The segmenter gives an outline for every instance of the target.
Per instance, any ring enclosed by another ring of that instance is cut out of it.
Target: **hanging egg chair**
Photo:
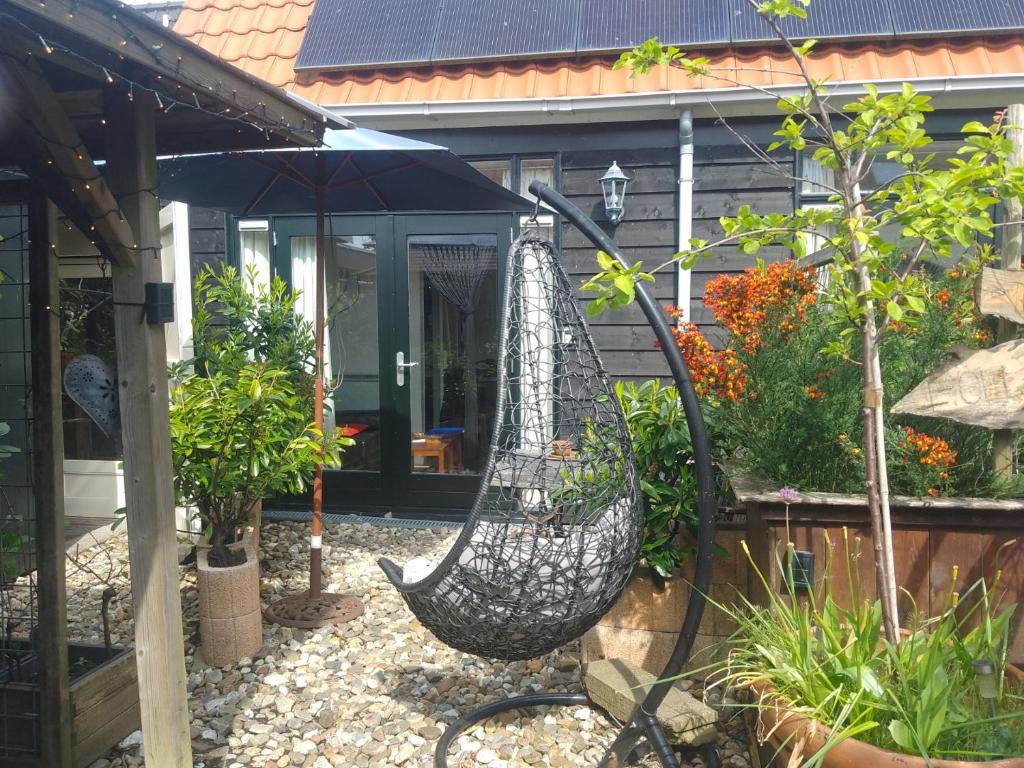
[[[535,658],[576,639],[599,621],[618,599],[638,560],[644,523],[640,486],[626,425],[612,386],[573,295],[573,289],[552,245],[528,229],[511,246],[504,291],[505,320],[500,335],[496,424],[475,503],[457,540],[439,563],[416,557],[401,567],[384,558],[379,564],[417,617],[444,643],[469,654],[505,660]]]

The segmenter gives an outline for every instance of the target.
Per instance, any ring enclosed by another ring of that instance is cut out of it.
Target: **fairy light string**
[[[221,121],[235,122],[262,133],[267,142],[271,141],[270,131],[306,135],[318,141],[321,135],[318,129],[307,127],[305,119],[301,128],[284,119],[274,120],[269,116],[266,102],[260,101],[247,108],[226,106],[222,109],[211,109],[203,106],[198,95],[199,91],[226,102],[229,98],[209,83],[203,83],[182,71],[182,56],[178,55],[174,64],[169,64],[160,54],[164,44],[146,46],[116,12],[109,16],[119,28],[120,48],[131,46],[146,53],[157,67],[174,71],[175,77],[183,81],[173,85],[180,95],[171,95],[166,88],[161,89],[127,76],[108,62],[101,63],[40,32],[21,18],[6,12],[0,12],[0,25],[11,24],[31,40],[38,40],[43,54],[39,55],[29,48],[21,58],[9,50],[0,50],[0,55],[20,66],[27,67],[33,59],[67,57],[95,70],[97,80],[108,86],[125,90],[128,100],[133,100],[136,92],[152,95],[158,110],[168,114],[173,108],[182,108],[208,115]],[[20,123],[35,134],[47,145],[73,152],[80,162],[89,157],[83,141],[71,144],[47,135],[29,118],[21,116]],[[96,182],[106,183],[106,178],[98,172],[90,176],[61,175],[71,181],[83,184],[87,190]],[[159,199],[159,186],[130,191],[116,196],[120,200],[136,195],[147,194]],[[124,222],[123,213],[119,207],[89,214],[95,222],[116,214]],[[133,246],[124,249],[139,254],[149,252],[159,256],[160,246]],[[67,15],[72,20],[79,3],[75,2]],[[126,61],[125,54],[117,53],[117,58],[122,62]],[[237,99],[237,89],[232,89],[230,98]],[[162,74],[156,73],[155,80],[163,80]],[[223,81],[218,80],[216,85],[223,89]],[[107,120],[101,116],[100,123],[105,126]],[[15,175],[13,171],[1,169],[4,173]],[[53,160],[47,160],[47,165],[52,166]],[[89,232],[96,231],[93,224]],[[65,227],[72,228],[66,220]]]
[[[202,83],[181,70],[182,56],[177,56],[173,65],[160,55],[163,45],[146,46],[114,12],[110,19],[121,28],[121,48],[134,44],[133,48],[146,53],[157,67],[172,71],[184,82],[175,84],[175,90],[190,92],[179,96],[170,95],[166,89],[160,89],[126,76],[107,62],[98,62],[45,35],[18,17],[7,12],[0,12],[0,23],[9,22],[32,40],[38,40],[46,57],[52,56],[56,53],[83,63],[96,71],[96,80],[102,80],[110,86],[126,87],[132,96],[136,90],[152,94],[164,113],[177,106],[200,112],[222,120],[240,123],[264,134],[266,141],[270,140],[268,129],[303,134],[318,140],[320,135],[317,128],[295,125],[284,119],[276,120],[269,116],[266,102],[262,101],[246,108],[226,106],[222,109],[211,109],[201,105],[198,93],[203,92],[225,102],[237,97],[237,90],[232,89],[230,97],[217,89],[213,83]],[[29,50],[23,60],[8,51],[3,51],[3,55],[23,65],[34,55]],[[124,54],[116,54],[121,61],[126,61]],[[216,85],[223,89],[223,81],[218,80]],[[162,75],[157,73],[154,78],[162,81]]]

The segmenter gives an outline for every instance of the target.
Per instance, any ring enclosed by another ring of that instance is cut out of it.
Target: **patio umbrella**
[[[376,131],[358,128],[326,131],[322,148],[292,149],[194,155],[166,158],[160,161],[160,198],[225,211],[239,216],[308,213],[316,211],[317,196],[322,193],[325,212],[338,213],[437,211],[532,211],[533,203],[498,185],[444,147]]]
[[[326,213],[441,211],[528,211],[534,206],[527,200],[495,183],[444,147],[366,129],[326,130],[323,147],[178,156],[160,160],[160,198],[247,216],[314,212],[316,216],[316,311],[315,332],[316,366],[314,418],[317,428],[323,429],[324,315],[326,258],[324,225]],[[312,490],[310,585],[306,593],[289,596],[267,607],[267,617],[278,623],[309,628],[350,620],[363,611],[357,598],[322,592],[322,553],[323,465],[316,469]]]

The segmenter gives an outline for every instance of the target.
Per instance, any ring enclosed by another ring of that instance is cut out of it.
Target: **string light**
[[[136,82],[118,72],[112,72],[105,66],[59,43],[49,41],[22,20],[8,13],[0,12],[0,20],[10,23],[38,39],[47,55],[59,51],[62,55],[82,61],[101,73],[107,83],[113,85],[120,81],[132,89],[136,86],[155,95],[158,91],[141,83]],[[245,118],[254,114],[255,107],[231,114],[231,110],[218,111],[204,108],[199,101],[196,90],[191,90],[192,103],[172,99],[174,105],[187,107],[223,119],[238,121],[265,133],[268,127]],[[319,130],[310,127],[310,120],[304,119],[298,124],[292,123],[282,114],[277,122],[271,119],[270,128],[295,133],[305,134],[319,139]],[[121,41],[123,46],[137,37],[115,13],[110,18],[125,30]],[[168,67],[172,66],[161,60],[156,47],[144,46],[158,66]],[[195,81],[192,87],[216,93],[217,89],[212,84]],[[25,59],[20,59],[11,53],[4,52],[0,54],[21,64],[25,64]],[[264,121],[268,119],[265,102],[260,101],[257,106],[261,107]],[[180,72],[183,57],[177,53],[175,71]],[[175,83],[176,91],[186,91],[181,83]],[[117,56],[120,61],[125,61],[125,56],[119,52]],[[32,57],[32,51],[27,51],[24,58]],[[164,91],[161,101],[169,100]],[[223,81],[218,79],[218,85],[223,89]],[[40,0],[40,6],[45,7],[45,0]]]

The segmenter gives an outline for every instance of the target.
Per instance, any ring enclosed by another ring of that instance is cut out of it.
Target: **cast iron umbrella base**
[[[349,595],[322,592],[315,596],[307,592],[288,596],[268,606],[263,612],[267,620],[283,626],[305,629],[313,629],[325,626],[350,622],[362,614],[364,610],[364,604],[359,598]]]

